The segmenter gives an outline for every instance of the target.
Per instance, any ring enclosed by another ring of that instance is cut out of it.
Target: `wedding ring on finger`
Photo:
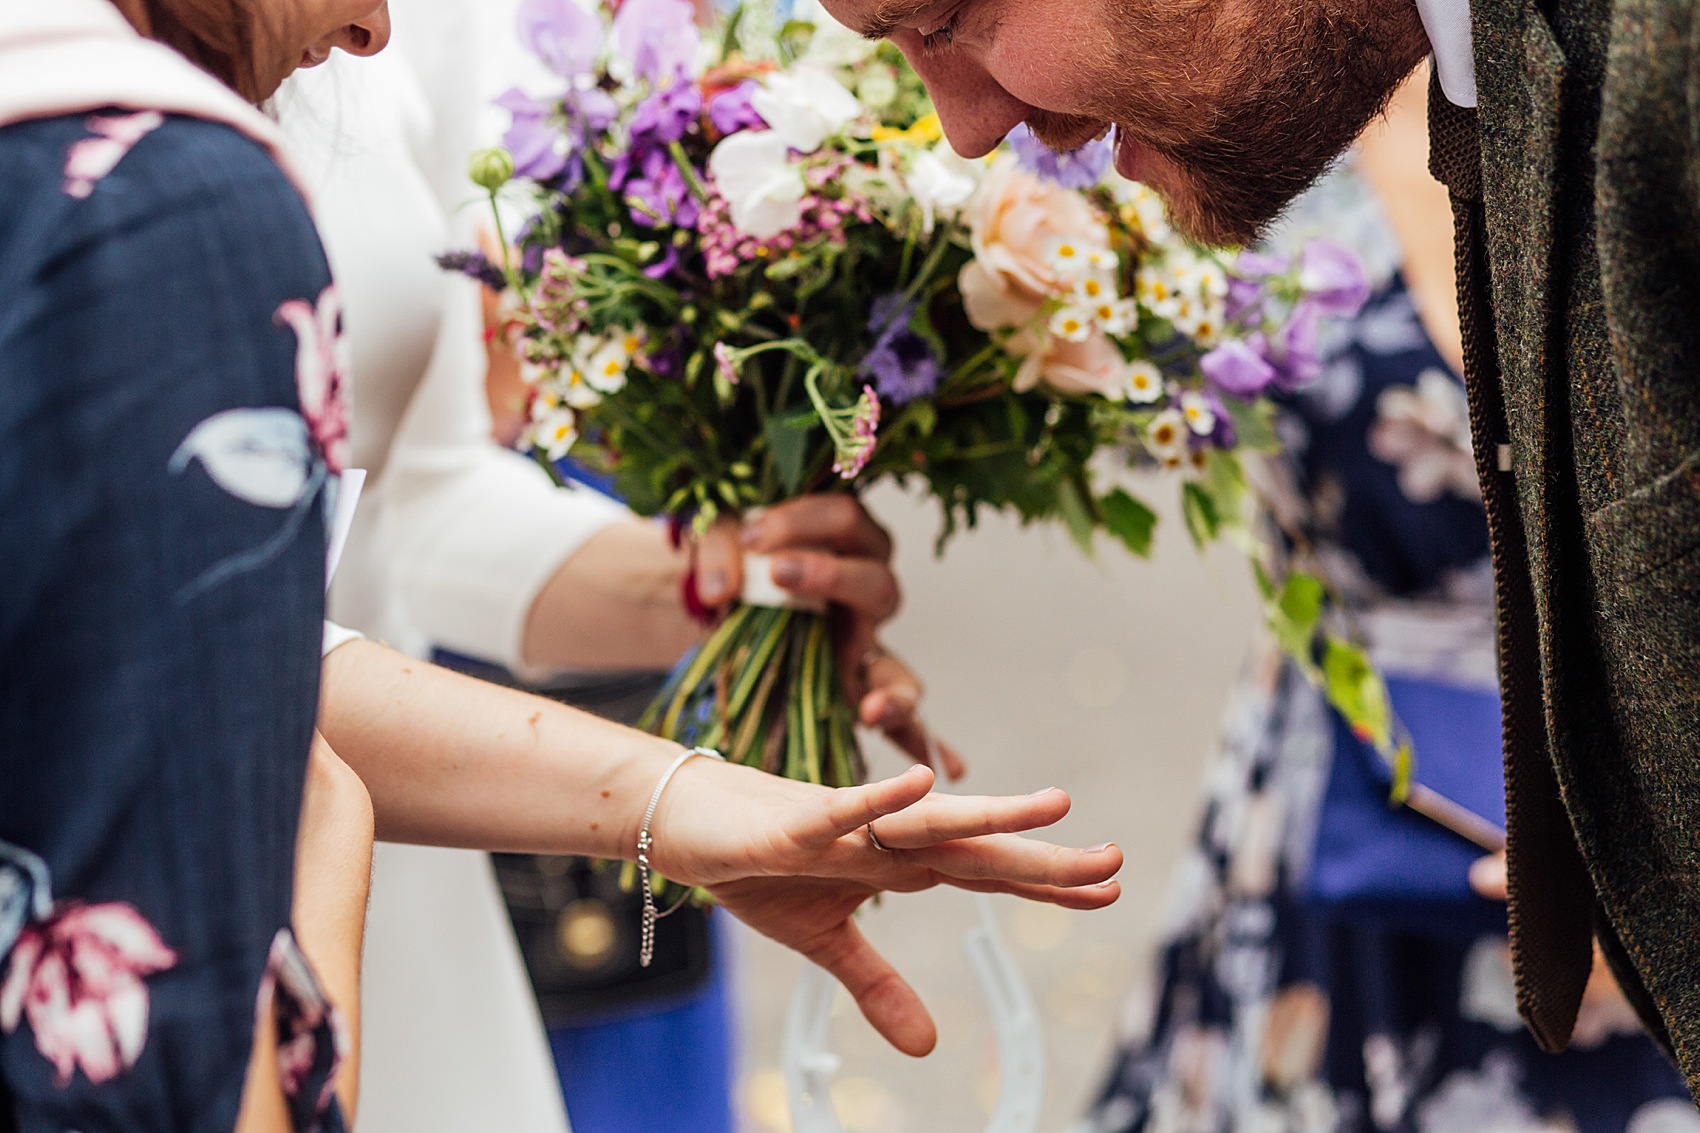
[[[873,827],[872,822],[868,822],[865,827],[868,838],[872,847],[881,853],[890,854],[892,850],[882,843],[877,836]]]

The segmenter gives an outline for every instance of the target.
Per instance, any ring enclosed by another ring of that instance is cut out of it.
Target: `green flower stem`
[[[695,197],[701,202],[706,203],[710,197],[709,191],[703,183],[679,140],[674,140],[668,144],[668,152]]]
[[[511,252],[505,231],[498,203],[497,193],[492,190],[487,192],[491,214],[502,256],[503,273],[510,287],[524,298],[525,290],[523,282],[513,268]]]
[[[530,451],[534,460],[546,473],[557,488],[565,488],[569,485],[554,464],[542,449],[533,447]]]
[[[926,283],[937,269],[953,245],[947,240],[940,239],[934,243],[916,276],[906,288],[903,294],[902,301],[904,307],[913,304]]]

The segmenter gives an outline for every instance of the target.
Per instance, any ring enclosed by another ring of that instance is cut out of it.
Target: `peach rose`
[[[1116,346],[1100,330],[1094,330],[1084,341],[1074,342],[1046,332],[1039,336],[1024,330],[1011,339],[1010,349],[1025,356],[1013,383],[1015,390],[1024,391],[1034,388],[1041,380],[1058,392],[1074,394],[1096,394],[1115,400],[1127,399],[1130,389],[1129,366]]]
[[[963,217],[969,225],[974,259],[960,272],[959,283],[969,320],[982,331],[1020,326],[1031,321],[1059,285],[1058,275],[1047,259],[1055,244],[1064,237],[1079,242],[1083,248],[1107,249],[1107,230],[1104,218],[1083,196],[1023,170],[1012,158],[996,162]]]

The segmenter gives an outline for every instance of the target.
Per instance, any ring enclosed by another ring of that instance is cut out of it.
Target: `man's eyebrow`
[[[881,40],[888,38],[894,31],[936,4],[939,0],[881,0],[867,22],[857,30],[866,39]]]

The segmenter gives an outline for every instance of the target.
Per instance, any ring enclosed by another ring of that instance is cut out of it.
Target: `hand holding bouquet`
[[[616,12],[589,12],[566,0],[526,0],[520,34],[559,80],[544,100],[513,90],[501,102],[514,115],[504,148],[475,158],[474,179],[526,215],[507,263],[460,255],[453,261],[505,291],[531,395],[526,443],[548,468],[565,457],[611,476],[617,492],[638,514],[667,517],[682,532],[806,493],[857,492],[884,478],[920,484],[942,509],[941,544],[987,508],[1060,523],[1088,550],[1100,529],[1140,555],[1150,550],[1155,514],[1126,491],[1095,486],[1095,457],[1129,451],[1178,471],[1187,525],[1199,542],[1242,529],[1246,487],[1238,452],[1274,446],[1268,392],[1297,387],[1316,369],[1315,341],[1323,318],[1356,310],[1366,289],[1346,255],[1319,243],[1292,263],[1192,246],[1167,226],[1155,195],[1110,173],[1107,145],[1056,156],[1025,137],[989,161],[962,161],[947,148],[921,85],[894,50],[827,28],[788,24],[771,59],[741,50],[737,16],[705,45],[686,0],[626,0]],[[659,733],[789,777],[838,786],[860,781],[863,769],[828,612],[778,603],[737,607],[675,671],[648,718]],[[1267,585],[1271,608],[1294,638],[1307,613],[1291,579]]]

